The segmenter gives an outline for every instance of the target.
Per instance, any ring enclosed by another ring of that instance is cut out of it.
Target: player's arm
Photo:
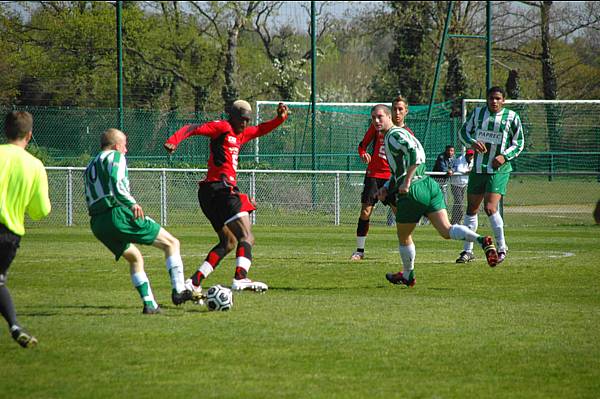
[[[51,204],[48,193],[48,181],[46,172],[44,166],[40,165],[33,189],[33,195],[27,207],[27,214],[34,220],[38,220],[47,216],[51,210]]]
[[[497,169],[505,163],[517,157],[522,151],[524,147],[524,134],[522,125],[520,119],[517,114],[515,118],[511,123],[511,133],[512,131],[511,145],[507,148],[500,154],[492,160],[492,168]]]
[[[191,136],[200,135],[212,137],[215,137],[223,133],[227,130],[225,124],[228,122],[220,121],[214,121],[199,125],[185,125],[167,139],[163,146],[169,153],[173,153],[181,142]]]
[[[416,164],[411,164],[407,169],[404,179],[402,183],[398,188],[398,193],[401,194],[408,194],[410,187],[412,179],[413,178],[418,166],[420,165]]]
[[[287,105],[283,103],[278,103],[277,116],[273,119],[260,124],[256,126],[250,126],[244,130],[244,136],[243,141],[244,143],[258,137],[268,134],[282,124],[288,118],[289,112]]]
[[[127,169],[126,160],[124,156],[115,150],[111,156],[113,156],[112,167],[110,173],[110,183],[112,186],[114,195],[117,202],[132,210],[136,218],[143,217],[143,211],[141,207],[130,193],[129,181],[127,177]]]
[[[367,151],[367,149],[370,144],[375,138],[377,133],[375,129],[371,123],[363,138],[358,146],[358,153],[362,161],[367,164],[371,161],[371,155]]]

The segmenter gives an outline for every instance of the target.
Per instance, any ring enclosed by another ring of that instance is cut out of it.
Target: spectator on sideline
[[[447,194],[448,182],[453,173],[453,167],[455,160],[455,149],[453,145],[447,145],[444,152],[439,154],[436,159],[433,169],[434,172],[443,172],[447,175],[437,175],[433,178],[440,184],[446,203],[447,203]]]
[[[496,252],[491,236],[482,237],[461,225],[451,225],[449,221],[444,200],[439,184],[425,174],[425,153],[419,140],[404,128],[396,127],[392,124],[389,107],[380,104],[373,107],[371,114],[374,128],[379,132],[386,132],[384,141],[386,154],[392,174],[389,180],[377,193],[379,199],[385,198],[389,193],[397,193],[397,202],[396,225],[402,269],[399,273],[387,273],[386,278],[390,283],[405,285],[411,287],[415,285],[414,263],[416,251],[412,238],[412,234],[421,216],[426,215],[441,236],[446,239],[465,240],[471,242],[478,242],[484,250],[490,266],[494,266],[497,258]]]
[[[503,218],[498,211],[498,204],[505,194],[512,169],[511,161],[519,156],[523,149],[525,141],[523,129],[519,115],[514,111],[504,108],[505,98],[505,91],[500,87],[496,86],[487,90],[487,105],[475,108],[463,126],[460,132],[460,139],[468,148],[472,148],[475,152],[474,166],[469,176],[467,191],[467,209],[464,221],[465,225],[475,232],[478,226],[478,218],[477,214],[482,201],[496,240],[498,254],[498,263],[504,262],[508,248],[505,241]],[[466,263],[474,259],[471,245],[465,243],[463,250],[457,259],[456,263]]]
[[[33,118],[30,113],[21,111],[12,111],[5,116],[4,130],[8,143],[0,146],[0,312],[7,322],[12,338],[20,345],[25,348],[34,347],[38,342],[36,338],[30,334],[18,323],[14,304],[7,285],[8,270],[16,255],[22,237],[25,233],[24,218],[26,212],[32,220],[38,220],[47,216],[52,211],[48,193],[48,180],[44,166],[40,160],[28,153],[25,149],[32,138]]]
[[[468,182],[469,177],[468,175],[473,166],[474,150],[472,149],[467,149],[465,154],[462,155],[455,160],[453,167],[453,176],[450,178],[451,190],[453,197],[453,206],[452,211],[451,224],[456,224],[461,222],[464,212],[464,196]]]
[[[363,185],[363,190],[361,194],[361,210],[357,226],[356,237],[357,247],[355,252],[351,256],[350,260],[362,260],[364,257],[364,250],[370,222],[370,217],[378,200],[376,197],[377,190],[391,177],[390,168],[385,153],[385,149],[383,144],[384,134],[376,131],[372,124],[371,124],[358,146],[358,152],[362,161],[368,165],[365,175]],[[404,120],[409,111],[408,102],[404,97],[398,96],[392,102],[392,119],[394,126],[403,127],[412,134],[412,131],[405,125]],[[393,196],[382,201],[383,205],[389,205],[395,216],[396,211],[395,203]],[[368,147],[373,142],[373,148],[371,153],[367,152]],[[394,224],[388,220],[388,225]]]
[[[143,209],[130,193],[128,170],[125,157],[127,151],[127,136],[119,130],[110,128],[101,134],[100,141],[101,151],[88,165],[84,173],[85,194],[90,220],[90,226],[94,236],[110,250],[118,261],[121,256],[129,262],[132,285],[138,292],[143,302],[142,314],[156,314],[162,312],[155,299],[144,266],[144,259],[140,251],[133,243],[151,245],[162,250],[165,255],[167,271],[170,277],[172,288],[172,302],[177,306],[186,301],[201,299],[184,286],[184,273],[179,241],[152,219],[144,215]]]
[[[240,191],[237,186],[237,175],[238,157],[242,146],[253,139],[267,134],[283,123],[288,118],[288,106],[279,102],[276,118],[256,126],[249,126],[252,115],[251,105],[243,100],[236,100],[227,111],[229,116],[227,121],[223,120],[209,122],[201,125],[185,125],[168,138],[163,147],[172,154],[179,144],[190,136],[201,135],[210,137],[208,168],[207,177],[199,183],[198,198],[201,209],[210,222],[220,241],[209,252],[203,263],[193,275],[186,282],[186,286],[193,288],[197,292],[201,292],[201,282],[210,275],[224,257],[236,247],[236,268],[231,290],[267,291],[268,287],[265,283],[248,279],[247,274],[252,264],[252,249],[254,242],[249,214],[256,209],[254,201]]]

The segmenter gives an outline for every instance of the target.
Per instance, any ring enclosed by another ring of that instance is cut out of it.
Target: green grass
[[[236,293],[232,312],[214,313],[190,304],[175,308],[169,301],[170,288],[160,250],[142,247],[157,300],[165,305],[164,315],[142,316],[140,299],[131,286],[126,262],[116,263],[86,228],[29,228],[9,275],[9,285],[22,323],[38,336],[39,347],[25,351],[10,339],[7,329],[0,329],[0,391],[2,397],[37,398],[401,398],[597,398],[600,391],[600,228],[589,225],[531,229],[506,227],[510,250],[508,261],[491,270],[481,258],[468,265],[453,264],[462,245],[439,238],[430,226],[418,228],[415,235],[417,285],[411,289],[389,285],[384,273],[400,269],[394,228],[373,225],[367,241],[367,259],[357,264],[347,260],[354,248],[354,227],[292,228],[257,226],[252,277],[267,282],[271,289],[266,294]],[[198,266],[215,241],[209,226],[169,228],[181,241],[187,275]],[[230,284],[233,270],[231,254],[209,278],[209,284]]]

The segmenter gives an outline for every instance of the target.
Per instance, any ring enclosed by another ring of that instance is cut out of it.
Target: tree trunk
[[[557,78],[551,51],[551,44],[549,20],[550,20],[550,11],[553,1],[543,1],[541,8],[541,38],[542,52],[541,59],[542,69],[543,89],[544,99],[549,100],[553,100],[557,98]]]
[[[507,95],[508,99],[518,99],[520,95],[519,72],[514,69],[509,71],[508,78],[507,77],[506,87]]]
[[[238,99],[239,93],[237,85],[237,53],[238,39],[241,23],[237,18],[233,27],[228,32],[226,59],[224,70],[224,76],[225,82],[222,91],[222,96],[225,105],[225,109],[228,109],[235,100]]]

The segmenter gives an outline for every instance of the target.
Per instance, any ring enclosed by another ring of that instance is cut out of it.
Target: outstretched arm
[[[214,121],[199,125],[185,125],[168,138],[163,145],[166,150],[170,153],[174,152],[179,144],[190,136],[200,135],[212,137],[215,137],[231,129],[229,123],[225,121]]]

